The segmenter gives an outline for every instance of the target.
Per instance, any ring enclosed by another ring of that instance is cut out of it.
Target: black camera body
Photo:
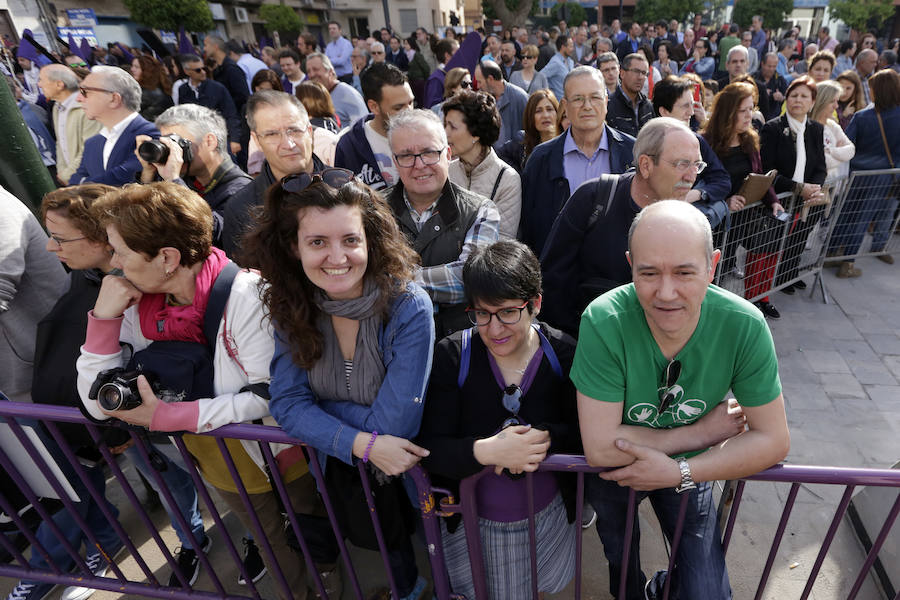
[[[165,164],[168,160],[170,153],[169,148],[157,139],[151,139],[141,143],[138,148],[138,152],[142,159],[150,163],[161,164]],[[193,161],[192,146],[190,141],[174,133],[166,136],[162,136],[174,141],[182,149],[183,155],[183,161],[186,165]]]

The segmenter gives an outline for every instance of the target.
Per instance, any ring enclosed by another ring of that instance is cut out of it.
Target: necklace
[[[532,329],[531,329],[526,343],[528,347],[526,354],[526,356],[521,364],[521,368],[510,366],[505,366],[495,359],[498,366],[502,371],[524,375],[539,345],[539,339],[537,333]]]

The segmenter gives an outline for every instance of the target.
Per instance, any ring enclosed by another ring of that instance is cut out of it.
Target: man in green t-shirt
[[[649,496],[666,536],[673,537],[682,493],[690,493],[684,528],[675,559],[670,598],[722,600],[732,598],[710,485],[712,481],[742,478],[777,463],[788,453],[789,437],[774,346],[763,316],[752,304],[711,284],[720,253],[714,250],[709,222],[686,202],[668,200],[652,204],[637,215],[629,233],[629,259],[634,283],[610,291],[592,302],[583,314],[571,378],[578,390],[579,415],[586,458],[592,466],[621,467],[588,479],[588,497],[598,516],[597,526],[610,567],[610,592],[617,597],[622,560],[628,486],[638,491],[638,501]],[[636,517],[627,574],[627,600],[661,597],[667,574],[662,570],[647,581],[640,568],[638,523]],[[741,407],[730,410],[724,400],[730,389]]]

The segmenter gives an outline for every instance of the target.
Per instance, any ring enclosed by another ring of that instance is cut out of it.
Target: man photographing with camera
[[[147,136],[137,136],[135,153],[141,164],[140,183],[147,183],[162,180],[176,183],[190,188],[199,193],[213,210],[214,222],[214,243],[219,240],[223,225],[223,216],[226,203],[233,195],[251,182],[252,178],[232,162],[228,152],[225,120],[216,112],[203,106],[194,104],[185,104],[169,108],[156,119],[155,123],[161,132],[160,140],[154,140]]]

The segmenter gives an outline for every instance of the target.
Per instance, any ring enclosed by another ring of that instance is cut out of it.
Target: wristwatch
[[[678,460],[678,466],[681,473],[681,483],[675,489],[676,493],[680,494],[686,491],[693,489],[697,487],[692,478],[691,470],[689,464],[686,459],[682,458]]]

